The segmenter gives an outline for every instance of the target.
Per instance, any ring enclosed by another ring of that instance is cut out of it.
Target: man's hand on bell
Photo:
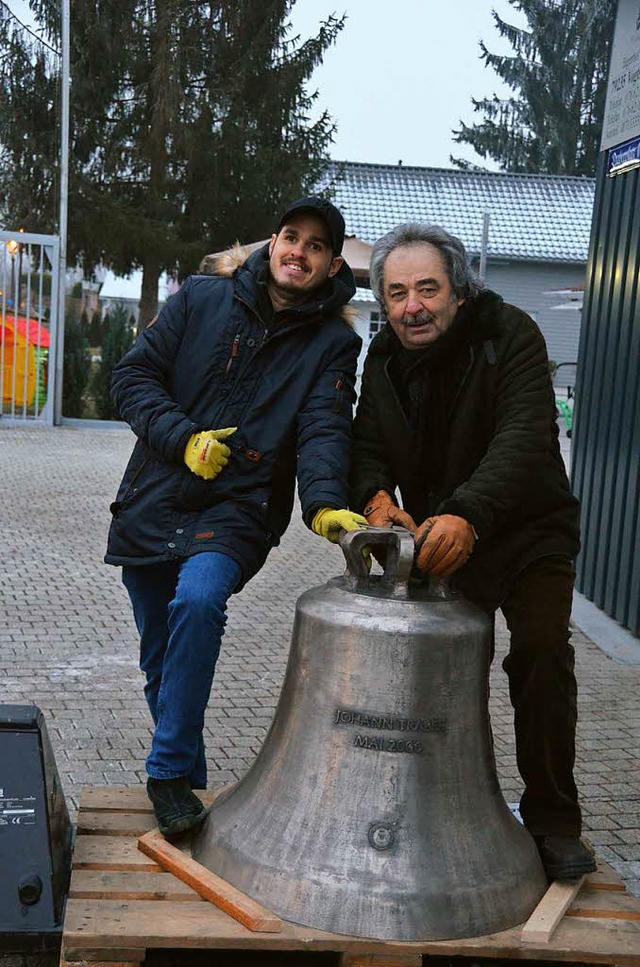
[[[401,526],[413,532],[417,529],[416,523],[408,513],[397,506],[388,492],[381,490],[376,493],[369,501],[364,509],[363,514],[370,526],[382,527]]]
[[[235,433],[238,427],[228,427],[223,429],[201,431],[191,436],[185,449],[184,462],[191,471],[198,476],[207,480],[211,480],[217,476],[228,462],[230,450],[222,441]]]
[[[451,575],[466,563],[472,552],[476,541],[474,530],[471,524],[463,518],[446,514],[428,518],[418,527],[414,535],[416,554],[416,566],[422,572],[429,575],[446,577]]]
[[[316,512],[311,523],[312,531],[333,543],[337,543],[342,531],[349,531],[364,528],[367,523],[364,517],[345,509],[322,508]]]

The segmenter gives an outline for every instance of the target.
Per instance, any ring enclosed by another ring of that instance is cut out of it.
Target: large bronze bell
[[[452,939],[492,933],[527,920],[547,886],[533,839],[511,813],[501,794],[496,774],[488,712],[488,682],[492,628],[489,616],[444,586],[412,585],[413,541],[406,530],[353,531],[340,541],[348,563],[345,575],[304,593],[298,601],[288,668],[273,724],[248,775],[216,800],[192,847],[194,858],[289,921],[339,933],[397,941]],[[368,577],[361,549],[374,541],[387,549],[384,575]]]

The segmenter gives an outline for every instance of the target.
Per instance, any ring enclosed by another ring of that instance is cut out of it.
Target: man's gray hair
[[[443,259],[450,283],[457,298],[462,299],[474,298],[486,285],[471,267],[463,242],[439,226],[418,222],[409,222],[399,225],[376,242],[373,248],[370,263],[370,285],[376,299],[383,307],[383,277],[385,263],[391,252],[398,248],[427,243],[437,248]]]

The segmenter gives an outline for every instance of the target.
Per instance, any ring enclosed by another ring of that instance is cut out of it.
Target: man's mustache
[[[414,315],[406,314],[402,317],[401,322],[402,324],[407,326],[416,325],[424,325],[435,320],[435,316],[425,310],[423,310]]]

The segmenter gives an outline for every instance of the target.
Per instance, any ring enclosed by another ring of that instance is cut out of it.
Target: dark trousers
[[[571,612],[574,570],[571,560],[561,556],[549,556],[532,563],[522,571],[501,607],[510,633],[510,650],[502,665],[509,678],[510,698],[515,711],[515,729],[517,765],[525,786],[520,805],[521,816],[527,829],[534,835],[550,834],[580,836],[581,817],[573,771],[575,759],[575,734],[577,718],[577,686],[574,671],[574,650],[570,643],[569,621]]]

